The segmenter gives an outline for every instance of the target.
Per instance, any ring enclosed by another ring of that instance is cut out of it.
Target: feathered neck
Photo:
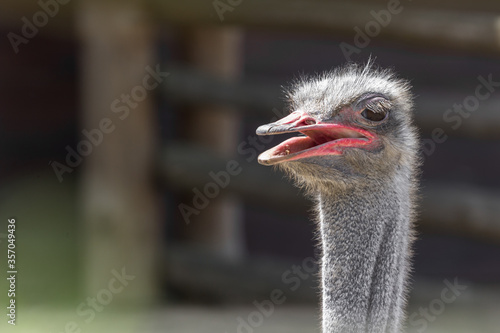
[[[409,246],[411,242],[412,192],[411,178],[402,174],[389,181],[361,190],[338,191],[333,188],[318,195],[318,213],[322,246],[323,333],[351,333],[368,332],[393,333],[400,332],[404,318],[404,309],[406,294],[406,287],[405,283],[409,266]]]

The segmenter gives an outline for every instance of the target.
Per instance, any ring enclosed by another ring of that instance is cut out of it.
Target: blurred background
[[[16,327],[7,324],[8,282],[0,278],[1,330],[32,333],[81,332],[319,332],[319,289],[313,261],[317,256],[311,203],[278,171],[258,165],[256,155],[283,138],[262,140],[254,134],[257,126],[287,114],[282,89],[299,76],[329,70],[348,61],[365,62],[371,55],[382,67],[391,67],[414,84],[417,123],[421,131],[424,163],[407,326],[409,332],[500,332],[500,83],[500,4],[496,1],[318,1],[295,0],[89,1],[58,0],[23,1],[4,0],[0,5],[0,213],[0,268],[7,277],[7,219],[16,219]],[[265,308],[276,289],[285,295],[282,303]],[[442,292],[459,283],[452,302],[443,301]]]

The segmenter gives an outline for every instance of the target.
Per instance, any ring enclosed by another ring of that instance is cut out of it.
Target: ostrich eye
[[[387,115],[387,112],[383,111],[379,112],[375,112],[369,109],[364,109],[361,113],[361,114],[364,118],[369,120],[372,121],[377,122],[381,121],[385,119]]]

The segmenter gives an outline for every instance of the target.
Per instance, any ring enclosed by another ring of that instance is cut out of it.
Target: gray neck
[[[356,189],[342,193],[333,189],[328,193],[320,193],[318,206],[323,250],[322,271],[323,305],[323,333],[346,332],[365,333],[372,332],[389,333],[400,332],[404,318],[405,290],[405,282],[409,264],[408,260],[411,231],[410,221],[411,209],[410,193],[411,187],[409,177],[394,177],[395,181],[383,182],[363,190]]]

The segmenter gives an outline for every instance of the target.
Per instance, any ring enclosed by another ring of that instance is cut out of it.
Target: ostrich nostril
[[[312,125],[316,124],[316,121],[312,119],[306,119],[305,122],[307,125]]]

